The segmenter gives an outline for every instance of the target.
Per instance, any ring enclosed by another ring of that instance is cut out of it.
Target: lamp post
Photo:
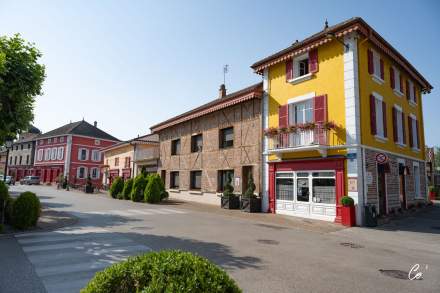
[[[9,159],[9,150],[11,147],[13,143],[13,141],[11,140],[6,140],[5,144],[6,148],[6,157],[5,168],[3,176],[3,181],[6,182],[7,171]]]

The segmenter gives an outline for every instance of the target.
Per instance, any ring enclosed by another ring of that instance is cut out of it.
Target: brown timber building
[[[158,171],[163,179],[171,198],[215,204],[220,204],[220,196],[226,181],[230,175],[233,180],[234,192],[240,194],[246,190],[249,173],[253,175],[254,182],[257,188],[255,192],[260,194],[261,188],[262,119],[261,110],[262,82],[227,95],[223,84],[220,88],[218,98],[206,104],[160,123],[151,127],[152,133],[159,134],[160,146],[160,158]]]

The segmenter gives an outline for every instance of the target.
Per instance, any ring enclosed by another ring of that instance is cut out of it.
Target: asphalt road
[[[153,205],[116,200],[103,196],[85,194],[74,191],[59,191],[52,187],[40,186],[14,186],[12,190],[30,190],[36,192],[44,204],[50,208],[74,214],[79,220],[76,225],[50,232],[21,234],[14,237],[0,236],[0,292],[77,292],[95,272],[126,257],[151,250],[178,249],[193,251],[208,258],[227,270],[245,292],[440,292],[440,206],[417,217],[410,217],[374,229],[358,228],[311,231],[300,225],[280,225],[270,219],[278,215],[234,217],[201,209],[194,209],[185,205]],[[407,280],[408,271],[418,263],[423,274],[423,280]],[[319,222],[307,221],[308,225],[320,225]]]

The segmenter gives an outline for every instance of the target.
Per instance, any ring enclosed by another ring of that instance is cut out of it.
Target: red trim
[[[293,61],[294,60],[291,59],[287,60],[285,64],[286,66],[286,82],[287,82],[291,79],[293,78]]]

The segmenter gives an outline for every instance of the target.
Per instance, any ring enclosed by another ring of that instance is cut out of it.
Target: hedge
[[[142,201],[144,198],[144,192],[146,187],[148,183],[148,179],[142,174],[140,174],[135,177],[132,189],[131,198],[133,201],[138,202]]]
[[[230,278],[226,272],[216,265],[202,257],[186,252],[171,250],[163,250],[165,251],[147,253],[143,255],[132,257],[125,261],[115,264],[96,274],[84,289],[81,290],[82,293],[98,293],[117,292],[121,293],[138,292],[201,292],[210,292],[215,293],[228,292],[242,292],[236,284],[234,280]]]
[[[113,198],[117,198],[120,193],[122,192],[124,185],[124,183],[121,177],[116,177],[111,185],[111,186],[109,190],[110,196]]]
[[[133,182],[134,180],[130,178],[124,182],[124,187],[121,194],[123,199],[131,199],[131,194],[133,186]]]
[[[13,202],[12,209],[12,225],[19,229],[26,229],[35,226],[40,215],[41,210],[41,206],[40,202],[38,198],[34,193],[30,192],[24,192]]]

